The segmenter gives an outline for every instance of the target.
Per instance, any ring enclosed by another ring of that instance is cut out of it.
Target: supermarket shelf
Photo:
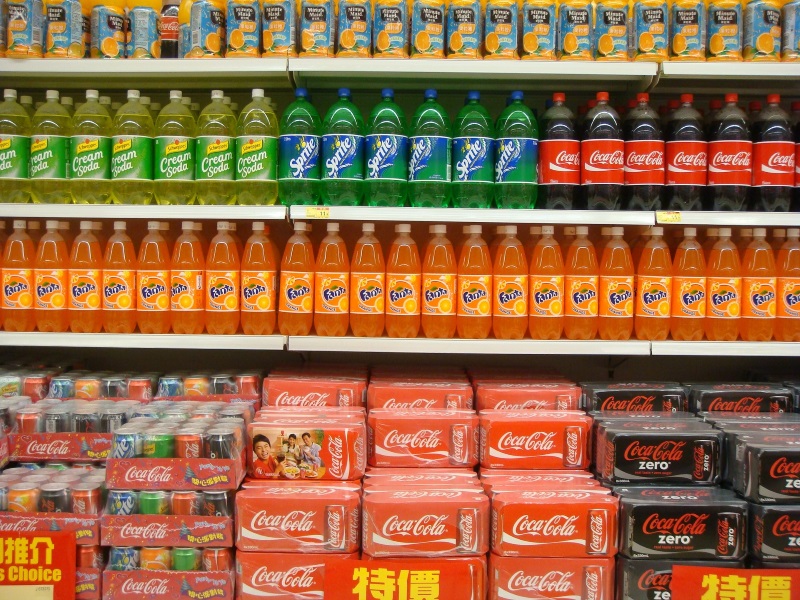
[[[149,206],[127,205],[87,205],[0,204],[0,218],[12,218],[23,217],[27,218],[124,219],[160,219],[164,220],[175,219],[280,220],[286,220],[286,207],[280,205],[270,206],[163,206],[157,205]]]
[[[701,211],[656,211],[655,216],[656,224],[667,224],[687,226],[707,226],[716,227],[720,226],[735,227],[741,226],[748,227],[800,227],[800,213],[793,213],[789,212],[779,213],[737,212],[727,211],[723,212]]]
[[[698,92],[702,89],[709,91],[725,90],[747,94],[758,94],[769,90],[776,91],[780,89],[795,90],[800,86],[800,65],[795,63],[723,62],[662,62],[657,83],[658,92],[670,91],[672,88],[685,90],[688,82],[692,91]]]
[[[652,356],[726,356],[733,357],[737,356],[746,357],[800,357],[800,343],[762,342],[710,342],[706,341],[694,342],[662,341],[652,343]]]
[[[45,333],[39,332],[21,333],[0,332],[0,346],[40,347],[95,348],[143,349],[231,350],[283,350],[287,339],[283,336],[208,335],[204,334],[199,335],[107,334]]]
[[[344,337],[289,336],[287,350],[306,352],[316,351],[329,352],[367,352],[441,354],[528,355],[650,355],[650,343],[645,341],[636,341],[609,342],[601,340],[582,341],[562,340],[549,341],[529,340],[479,340],[408,338],[366,338]]]

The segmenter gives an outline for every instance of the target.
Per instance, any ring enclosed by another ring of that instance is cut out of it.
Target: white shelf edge
[[[800,227],[800,213],[784,212],[767,213],[757,212],[744,212],[722,211],[718,212],[706,211],[683,211],[679,212],[657,211],[655,215],[656,223],[663,224],[694,226],[741,226],[752,227],[756,226],[771,227]]]
[[[20,217],[43,218],[145,219],[211,219],[286,220],[287,208],[281,205],[265,206],[216,206],[150,205],[146,206],[132,205],[93,205],[89,204],[67,205],[25,204],[0,204],[0,218],[13,218]]]
[[[0,332],[0,346],[98,348],[148,349],[257,350],[284,350],[286,343],[286,336],[276,335],[268,336],[220,335],[132,334],[111,334],[101,333],[95,334],[31,332],[27,333]]]
[[[757,80],[770,79],[785,79],[790,80],[800,78],[800,64],[794,63],[729,62],[694,62],[668,61],[661,63],[660,74],[661,79],[699,79],[712,80],[753,79]]]
[[[690,342],[668,341],[653,341],[652,346],[652,356],[697,356],[760,357],[800,357],[800,343],[776,342],[746,342],[742,341],[728,342],[714,342],[706,341]]]

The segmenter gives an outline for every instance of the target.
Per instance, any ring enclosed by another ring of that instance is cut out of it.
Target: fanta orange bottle
[[[276,320],[276,295],[277,257],[274,246],[267,234],[264,222],[253,222],[252,227],[252,234],[245,244],[241,268],[241,285],[242,289],[241,314],[242,331],[247,335],[270,335],[274,332]]]
[[[603,261],[602,259],[605,247],[605,246],[611,238],[611,232],[612,228],[610,226],[606,226],[601,228],[601,235],[599,240],[595,246],[596,252],[601,259],[600,262],[602,271],[602,265]]]
[[[564,318],[564,280],[565,272],[561,247],[555,239],[553,226],[543,226],[541,229],[542,237],[535,245],[530,263],[529,326],[531,338],[554,340],[561,338]]]
[[[71,229],[71,225],[69,221],[60,221],[58,226],[58,230],[64,240],[66,245],[68,249],[71,248],[74,238]]]
[[[743,228],[739,230],[739,237],[736,243],[741,258],[743,258],[746,250],[750,244],[753,238],[753,228]]]
[[[706,228],[706,235],[702,245],[705,255],[707,265],[710,258],[710,254],[713,247],[719,239],[719,228]]]
[[[652,234],[652,227],[645,230],[636,240],[631,248],[632,258],[635,272],[638,268],[638,265],[644,248]],[[638,290],[638,274],[635,273],[634,278],[634,282],[635,290]]]
[[[109,238],[104,256],[103,273],[103,309],[102,313],[104,330],[108,333],[120,333],[125,334],[135,332],[137,321],[136,301],[135,297],[137,284],[136,279],[137,259],[132,240],[126,233],[126,224],[122,221],[115,221],[114,226],[114,234]]]
[[[293,234],[286,243],[281,263],[279,294],[279,305],[277,319],[280,335],[309,335],[313,324],[314,296],[314,258],[312,244],[307,235],[306,222],[295,221]]]
[[[637,268],[637,282],[635,328],[637,338],[641,340],[665,340],[669,334],[672,285],[672,263],[669,248],[663,239],[663,227],[652,227],[650,239],[644,247]]]
[[[529,267],[523,246],[516,236],[517,226],[506,226],[504,239],[498,245],[495,258],[493,272],[494,286],[492,330],[497,339],[523,339],[528,329],[528,298],[529,286],[528,277]]]
[[[350,293],[350,328],[355,337],[379,337],[383,335],[385,324],[385,294],[386,286],[385,277],[386,267],[381,243],[375,235],[375,227],[373,223],[363,223],[362,228],[362,237],[358,240],[354,250],[351,266]]]
[[[683,229],[684,239],[677,247],[673,265],[673,278],[670,328],[672,339],[678,341],[698,341],[703,339],[703,322],[706,312],[707,293],[706,270],[706,263],[703,250],[696,238],[696,228],[691,227]]]
[[[630,248],[623,238],[624,227],[610,227],[608,232],[609,238],[605,243],[600,267],[599,290],[599,309],[598,330],[600,338],[606,340],[629,340],[633,331],[634,297],[634,268]]]
[[[217,223],[217,235],[211,240],[206,261],[206,300],[205,304],[206,318],[206,329],[209,334],[226,335],[233,335],[239,330],[240,316],[239,302],[240,292],[240,257],[236,241],[233,234],[234,228],[230,222],[222,221]]]
[[[711,250],[707,263],[707,287],[710,296],[706,308],[705,330],[707,339],[711,341],[735,341],[739,336],[742,283],[740,260],[738,250],[731,240],[731,228],[719,228],[719,238]]]
[[[93,223],[89,221],[80,221],[80,234],[75,238],[72,248],[69,269],[69,295],[70,299],[68,311],[71,331],[78,333],[99,333],[102,327],[101,293],[102,289],[102,268],[103,260],[101,246],[93,232]]]
[[[562,231],[561,243],[562,249],[562,254],[566,254],[568,252],[569,248],[576,237],[576,227],[572,226],[565,226]]]
[[[460,339],[487,339],[492,329],[492,264],[488,247],[482,236],[482,225],[470,225],[468,229],[468,237],[462,248],[459,262],[457,291],[458,297],[457,329]]]
[[[42,236],[41,226],[41,222],[37,221],[27,221],[27,232],[34,244],[34,248],[38,248],[38,244]]]
[[[3,259],[2,282],[2,302],[4,313],[4,323],[6,331],[23,332],[32,331],[35,323],[33,307],[34,301],[34,277],[33,273],[35,249],[33,242],[26,232],[25,227],[27,223],[23,220],[14,220],[13,225],[13,232],[6,241]]]
[[[579,226],[575,228],[577,237],[570,245],[567,254],[565,270],[565,283],[566,305],[564,321],[564,329],[566,338],[576,340],[590,340],[595,338],[597,333],[599,309],[598,300],[599,272],[598,264],[594,246],[588,239],[588,226]]]
[[[194,230],[194,222],[184,221],[182,225],[182,234],[176,239],[172,254],[171,268],[170,305],[172,331],[177,334],[203,334],[205,317],[204,309],[205,295],[205,258],[202,245]]]
[[[107,239],[103,230],[103,222],[97,221],[92,223],[92,231],[94,235],[100,244],[102,250],[104,249],[107,242]]]
[[[777,316],[775,330],[775,339],[779,341],[800,341],[800,228],[788,228],[787,233],[787,238],[780,250],[777,259],[777,293],[778,297]]]
[[[411,226],[407,224],[400,224],[395,227],[397,235],[390,248],[386,275],[387,281],[386,326],[387,336],[394,338],[414,338],[418,336],[420,326],[421,270],[419,252],[416,244],[410,235]]]
[[[59,231],[59,221],[46,221],[46,232],[42,237],[39,243],[34,269],[35,293],[35,306],[34,310],[37,329],[43,332],[65,332],[68,327],[68,316],[66,307],[69,253],[65,242]]]
[[[771,245],[777,261],[778,252],[779,253],[785,242],[787,237],[787,233],[786,229],[781,228],[777,228],[772,230],[772,238]]]
[[[542,236],[542,226],[530,226],[528,239],[524,245],[525,249],[525,253],[526,257],[531,257],[534,249],[539,240]]]
[[[433,235],[426,248],[422,276],[422,305],[421,323],[424,337],[446,339],[455,337],[456,329],[456,303],[457,264],[453,247],[447,236],[447,226],[443,224],[430,226],[430,230]]]
[[[495,229],[495,233],[489,245],[490,258],[493,265],[494,262],[498,246],[505,238],[507,230],[507,226],[496,226]]]
[[[148,233],[141,242],[138,258],[137,283],[137,319],[140,332],[150,334],[167,334],[170,329],[170,263],[171,259],[167,242],[161,234],[161,223],[151,220],[148,224]]]
[[[339,235],[339,223],[327,223],[327,236],[322,240],[318,252],[316,264],[315,281],[316,297],[315,302],[314,325],[316,334],[322,336],[343,336],[347,334],[349,323],[349,297],[348,288],[350,276],[350,263],[346,247],[343,240]]]
[[[754,228],[752,240],[745,251],[742,267],[742,316],[740,328],[741,338],[746,341],[770,341],[773,336],[777,310],[776,294],[777,274],[774,256],[772,248],[766,240],[766,228]]]

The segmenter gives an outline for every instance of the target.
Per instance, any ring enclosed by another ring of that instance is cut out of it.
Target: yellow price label
[[[679,211],[656,211],[656,222],[660,224],[674,224],[681,223],[682,219],[682,213]]]
[[[306,207],[306,219],[330,219],[330,208],[328,207],[308,206],[310,207]]]

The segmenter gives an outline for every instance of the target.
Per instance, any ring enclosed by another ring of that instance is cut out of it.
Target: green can
[[[175,571],[196,571],[201,570],[201,551],[196,548],[174,548],[172,551],[172,569]]]
[[[166,515],[170,513],[170,497],[168,492],[164,491],[142,491],[139,495],[139,513],[143,515]]]
[[[174,458],[174,438],[171,433],[151,432],[143,434],[143,456],[146,458]]]

